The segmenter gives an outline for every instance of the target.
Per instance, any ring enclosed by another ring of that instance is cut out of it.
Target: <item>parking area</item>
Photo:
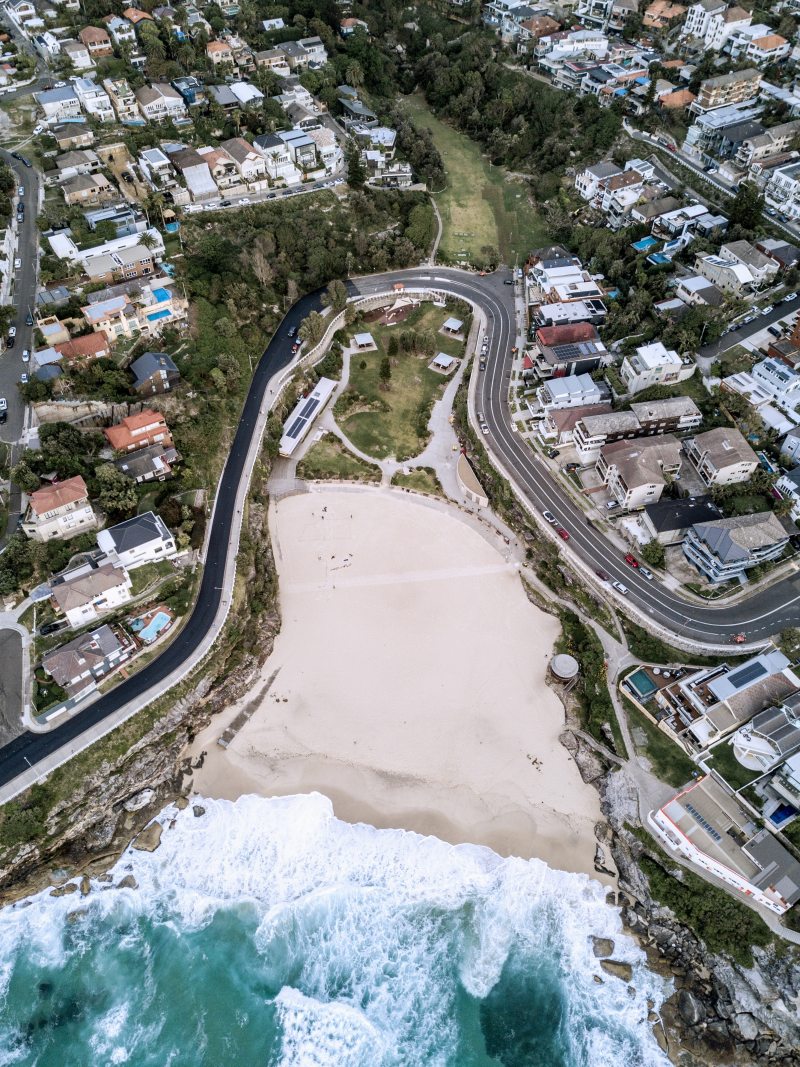
[[[0,662],[3,666],[0,676],[0,746],[4,746],[23,732],[21,719],[22,707],[22,658],[23,652],[21,635],[16,631],[4,629],[0,631]]]

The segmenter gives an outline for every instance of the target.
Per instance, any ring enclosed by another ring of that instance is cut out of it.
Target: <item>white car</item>
[[[761,316],[766,316],[770,314],[774,309],[774,305],[769,305],[760,311]]]
[[[11,325],[8,330],[8,337],[13,338],[16,336],[17,330],[16,325]]]
[[[481,427],[481,431],[483,435],[489,435],[489,429],[488,425],[484,424]]]
[[[557,521],[554,515],[548,510],[543,510],[542,515],[546,522],[552,525],[556,525]]]
[[[24,385],[28,383],[29,379],[27,373],[22,373],[20,377],[20,383]]]
[[[622,595],[627,595],[628,591],[627,587],[620,582],[616,580],[612,581],[612,586]]]
[[[23,363],[28,363],[30,359],[30,354],[29,350],[25,349],[22,354],[22,359]]]
[[[38,135],[44,132],[47,128],[46,124],[40,123],[34,127],[33,132],[34,135]]]
[[[18,194],[19,198],[24,197],[25,191],[24,186],[19,186],[18,189]]]
[[[15,258],[14,263],[14,269],[17,270],[21,269],[22,264],[22,260],[19,258]]]
[[[242,205],[246,205],[250,203],[250,199],[245,197],[246,198],[240,198],[239,200],[239,204]]]

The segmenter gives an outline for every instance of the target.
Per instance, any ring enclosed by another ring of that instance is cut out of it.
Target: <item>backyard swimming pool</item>
[[[143,616],[136,619],[131,623],[131,629],[136,633],[140,640],[147,644],[151,643],[156,639],[160,632],[170,624],[171,618],[167,612],[163,611],[159,611],[151,618],[149,622],[145,623],[147,616]]]

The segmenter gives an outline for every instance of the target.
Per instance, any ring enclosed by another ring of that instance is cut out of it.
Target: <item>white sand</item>
[[[195,743],[192,754],[207,750],[205,765],[195,776],[196,792],[230,799],[251,791],[270,796],[319,791],[330,797],[338,817],[384,827],[402,827],[456,842],[484,843],[503,855],[539,856],[556,868],[593,873],[594,823],[601,818],[596,791],[582,782],[573,761],[558,740],[564,721],[562,705],[543,680],[559,624],[527,601],[516,569],[495,547],[453,513],[393,492],[326,490],[287,498],[272,507],[270,519],[280,583],[282,628],[257,686],[246,700],[217,717]],[[216,744],[227,725],[247,706],[257,708],[226,750]],[[277,670],[277,677],[266,695],[266,680]]]

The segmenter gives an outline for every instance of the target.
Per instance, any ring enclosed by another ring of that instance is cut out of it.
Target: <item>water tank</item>
[[[573,656],[566,654],[557,654],[552,659],[550,663],[550,669],[551,673],[557,680],[565,682],[573,680],[579,674],[579,665],[577,660]]]

